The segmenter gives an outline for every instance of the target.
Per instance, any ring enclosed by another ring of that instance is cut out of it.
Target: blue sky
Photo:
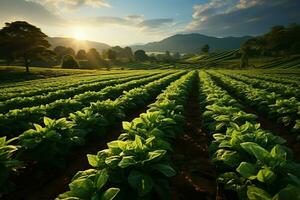
[[[219,37],[231,36],[254,35],[261,34],[269,30],[271,26],[278,25],[287,25],[295,22],[300,23],[300,0],[0,0],[0,22],[3,26],[5,22],[20,20],[25,20],[41,28],[47,35],[52,36],[74,37],[78,39],[84,39],[97,41],[107,43],[111,45],[128,45],[138,43],[143,43],[160,40],[171,35],[181,33],[199,33]]]

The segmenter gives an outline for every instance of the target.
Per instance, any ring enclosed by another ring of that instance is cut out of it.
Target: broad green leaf
[[[153,168],[159,171],[165,175],[165,176],[170,177],[174,176],[176,175],[176,171],[169,165],[165,164],[157,164],[153,166]]]
[[[97,167],[98,165],[98,159],[96,155],[87,154],[87,156],[89,164],[93,167]]]
[[[286,187],[282,189],[274,196],[272,200],[293,200],[300,199],[300,192],[299,187],[292,185],[287,185]]]
[[[136,164],[136,162],[134,158],[134,156],[125,156],[125,158],[124,156],[120,162],[119,162],[118,166],[122,168],[125,168],[132,165]]]
[[[271,169],[267,168],[266,169],[262,169],[258,172],[257,177],[258,180],[264,183],[271,183],[276,179],[276,175]]]
[[[101,200],[110,200],[114,199],[119,192],[121,190],[118,188],[110,188],[104,192],[101,197]]]
[[[284,160],[286,159],[287,153],[281,145],[275,145],[272,149],[270,154],[272,154],[270,155],[274,158],[278,158]]]
[[[108,171],[106,169],[102,169],[97,175],[96,178],[97,176],[96,188],[99,190],[105,185],[108,180],[109,176]]]
[[[97,170],[95,169],[87,169],[89,170],[82,171],[78,171],[73,177],[71,181],[73,182],[74,180],[84,178],[91,176],[94,176],[97,172]]]
[[[40,132],[43,131],[43,127],[38,124],[33,124],[36,129],[36,131]]]
[[[144,145],[143,145],[141,137],[139,135],[135,135],[135,138],[134,143],[136,146],[136,148],[141,149],[143,149]]]
[[[247,196],[249,199],[250,200],[270,200],[272,199],[270,195],[265,191],[264,190],[257,187],[252,186],[248,186],[247,189]]]
[[[154,136],[147,138],[146,141],[146,145],[150,145],[154,140],[155,142],[156,137]]]
[[[92,181],[89,179],[76,179],[76,180],[70,183],[69,185],[70,189],[74,195],[75,196],[84,199],[89,199],[90,196],[94,189],[94,185]]]
[[[241,159],[240,155],[237,152],[223,149],[219,149],[215,154],[216,154],[216,159],[220,161],[222,161],[226,164],[232,167],[236,166],[240,163]]]
[[[113,140],[115,141],[110,141],[112,142],[107,143],[108,148],[110,149],[113,154],[117,154],[121,153],[122,150],[119,148],[119,140]]]
[[[148,153],[148,157],[147,161],[156,161],[162,158],[166,153],[166,151],[164,150],[154,150],[156,151],[152,151]]]
[[[126,130],[130,130],[131,128],[131,123],[126,121],[123,121],[122,124],[123,129]]]
[[[250,176],[256,176],[257,172],[256,165],[246,162],[242,162],[236,170],[239,174],[240,173],[243,177],[248,178],[250,177],[252,178],[250,179],[255,178]]]
[[[111,157],[107,157],[105,160],[105,163],[111,167],[116,167],[120,161],[121,160],[120,156],[109,156]]]
[[[226,137],[226,135],[218,133],[217,134],[213,134],[213,138],[217,141],[220,141],[225,139]]]
[[[0,147],[4,146],[6,143],[6,137],[4,136],[5,137],[0,137]]]
[[[46,126],[50,126],[53,122],[54,120],[51,119],[47,117],[43,117],[45,118],[43,119],[44,123]]]
[[[251,155],[255,156],[257,160],[263,161],[265,163],[269,163],[272,158],[269,152],[265,149],[257,144],[253,142],[245,142],[240,144],[242,148],[248,152]]]

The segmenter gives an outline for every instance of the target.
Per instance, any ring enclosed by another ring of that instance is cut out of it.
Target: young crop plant
[[[123,127],[124,133],[119,136],[118,140],[111,141],[107,144],[108,148],[100,151],[95,155],[87,155],[89,163],[94,168],[84,171],[78,172],[75,176],[70,184],[70,190],[60,195],[57,199],[101,199],[106,190],[112,189],[118,194],[114,197],[118,199],[149,199],[156,193],[163,199],[167,199],[169,195],[168,193],[169,189],[168,177],[174,176],[177,172],[172,168],[168,154],[172,152],[172,140],[180,131],[184,121],[183,112],[183,106],[192,83],[195,79],[195,72],[191,72],[170,85],[162,94],[157,97],[157,101],[151,105],[147,112],[142,114],[131,122],[123,122]],[[101,185],[100,191],[96,186],[100,181]],[[97,178],[97,174],[102,174],[98,177]],[[90,176],[85,174],[91,174]]]
[[[76,129],[74,123],[63,118],[56,120],[44,117],[44,122],[45,126],[43,127],[40,125],[34,123],[35,129],[31,129],[25,132],[18,137],[18,144],[21,146],[20,151],[28,158],[33,161],[37,161],[41,164],[47,166],[55,166],[60,167],[64,166],[64,157],[69,153],[72,146],[77,145],[83,145],[85,142],[85,138],[86,132],[82,129]]]
[[[2,193],[3,194],[4,194],[9,192],[13,190],[14,186],[14,184],[8,180],[9,176],[12,172],[14,172],[23,165],[22,162],[21,162],[13,157],[17,150],[18,150],[19,146],[14,145],[10,145],[17,139],[15,138],[8,140],[7,141],[6,137],[1,137],[0,140],[0,198]]]
[[[200,72],[200,78],[201,82],[200,89],[200,103],[206,110],[203,114],[205,126],[208,131],[213,134],[213,140],[209,148],[211,156],[213,162],[221,173],[217,180],[219,184],[223,185],[226,190],[231,190],[235,191],[241,200],[255,200],[259,199],[272,200],[299,199],[300,195],[299,189],[300,177],[300,164],[293,161],[293,155],[289,148],[284,146],[285,140],[282,138],[260,128],[260,124],[256,123],[256,116],[240,111],[244,108],[238,104],[231,106],[228,102],[233,100],[226,92],[216,85],[206,73]],[[224,101],[223,96],[229,101]],[[215,96],[212,100],[211,95]]]
[[[8,163],[13,163],[16,158],[23,161],[24,165],[37,165],[43,168],[61,168],[65,166],[66,162],[66,156],[70,154],[74,147],[84,145],[90,135],[96,135],[97,137],[101,137],[108,132],[109,128],[124,120],[132,111],[144,105],[159,94],[159,93],[171,83],[186,73],[185,71],[180,71],[161,78],[151,82],[138,88],[135,88],[125,92],[115,100],[109,100],[93,102],[90,106],[70,114],[68,118],[53,119],[46,117],[43,118],[43,125],[34,124],[34,129],[29,129],[12,141],[17,145],[9,145],[14,148],[14,152],[4,160]],[[105,193],[105,197],[109,197],[114,191],[119,191],[113,188]],[[8,176],[4,176],[6,185],[7,183]],[[13,167],[11,171],[16,170]]]
[[[266,114],[270,119],[275,121],[284,127],[292,133],[296,134],[298,136],[300,133],[297,127],[296,123],[300,116],[300,102],[294,97],[288,98],[283,98],[280,94],[273,92],[269,92],[264,89],[256,88],[252,87],[245,83],[236,80],[222,74],[214,72],[210,72],[216,81],[226,89],[234,94],[242,100],[247,104],[255,109],[261,113]]]

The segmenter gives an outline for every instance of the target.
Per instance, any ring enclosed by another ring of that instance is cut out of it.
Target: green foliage
[[[144,50],[138,50],[134,52],[134,56],[135,60],[140,61],[144,61],[148,60],[148,57]]]
[[[292,24],[286,27],[282,26],[275,26],[267,33],[263,35],[252,38],[247,41],[242,45],[241,49],[248,49],[248,51],[252,51],[252,54],[269,55],[279,55],[298,54],[300,51],[299,52],[300,42],[300,26],[297,24]]]
[[[69,153],[70,149],[73,145],[82,145],[86,142],[84,138],[86,133],[85,131],[74,128],[75,124],[74,123],[63,118],[56,120],[44,117],[44,121],[45,127],[35,124],[34,123],[35,129],[31,129],[25,132],[19,136],[19,140],[18,142],[25,154],[33,160],[40,162],[41,164],[59,166],[65,165],[64,164],[63,158]]]
[[[26,72],[29,72],[29,65],[32,60],[47,55],[52,55],[52,52],[49,50],[47,50],[50,46],[49,42],[46,39],[47,35],[46,35],[38,28],[24,21],[16,21],[9,23],[5,23],[5,27],[0,30],[0,54],[8,60],[8,62],[13,61],[11,60],[22,58],[24,61],[24,65],[26,68]]]
[[[200,101],[204,105],[206,110],[203,115],[206,129],[213,133],[213,141],[209,149],[212,156],[212,162],[224,173],[219,176],[217,180],[227,189],[236,191],[240,199],[282,199],[278,196],[288,195],[290,199],[297,199],[300,195],[296,192],[299,187],[300,174],[298,170],[300,165],[293,161],[290,151],[283,145],[286,140],[269,132],[262,130],[256,122],[256,116],[254,115],[241,112],[242,107],[238,104],[233,105],[232,97],[228,96],[227,92],[218,87],[206,73],[202,72],[200,74],[201,85],[200,92]],[[266,98],[279,98],[272,93],[264,96],[264,102],[266,102]],[[230,89],[239,88],[239,82],[235,83]],[[249,91],[248,96],[256,95],[256,93]],[[239,89],[239,92],[248,90],[244,87]],[[229,83],[226,78],[221,79]]]
[[[19,146],[9,144],[16,140],[16,138],[14,138],[10,140],[6,140],[6,137],[1,137],[0,140],[0,193],[5,193],[10,192],[13,188],[14,185],[8,179],[10,174],[15,171],[20,167],[22,166],[22,163],[18,160],[17,160],[13,157],[17,150],[18,150]]]
[[[149,198],[155,190],[162,198],[169,190],[162,191],[161,188],[168,188],[168,183],[166,179],[176,174],[175,170],[172,168],[167,152],[172,151],[170,141],[183,123],[182,117],[182,103],[184,103],[188,92],[195,77],[195,73],[191,72],[173,83],[159,96],[154,104],[150,105],[150,109],[131,122],[123,122],[123,128],[125,132],[119,136],[118,140],[111,141],[107,144],[108,148],[98,152],[97,155],[86,155],[91,166],[96,169],[79,172],[85,174],[91,172],[98,173],[104,170],[108,172],[99,177],[101,187],[116,186],[121,190],[119,198],[125,198],[121,195],[126,195],[126,198]],[[91,185],[96,185],[96,179],[89,179],[89,177],[83,177],[84,182],[80,183],[78,187],[86,187],[85,194],[94,194],[99,192]],[[77,179],[78,175],[75,175],[70,186],[70,191],[63,194],[74,198],[80,198],[79,194],[72,192],[72,187],[73,183],[77,183]],[[87,186],[86,179],[93,180]]]
[[[208,53],[210,48],[208,44],[207,44],[203,45],[203,47],[201,49],[202,53]]]
[[[68,68],[73,69],[80,68],[78,61],[76,60],[74,56],[70,55],[65,55],[63,58],[61,66],[63,68]]]

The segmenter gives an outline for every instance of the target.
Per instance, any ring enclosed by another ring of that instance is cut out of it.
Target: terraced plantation
[[[4,78],[0,86],[0,198],[6,200],[45,200],[49,199],[66,200],[157,199],[189,200],[193,199],[220,200],[300,200],[300,81],[297,70],[193,70],[192,64],[185,70],[176,70],[166,65],[163,69],[137,70],[87,71],[68,73],[56,73],[49,75],[16,78],[14,83]],[[233,56],[237,51],[233,51],[217,54],[212,59],[218,60]]]

